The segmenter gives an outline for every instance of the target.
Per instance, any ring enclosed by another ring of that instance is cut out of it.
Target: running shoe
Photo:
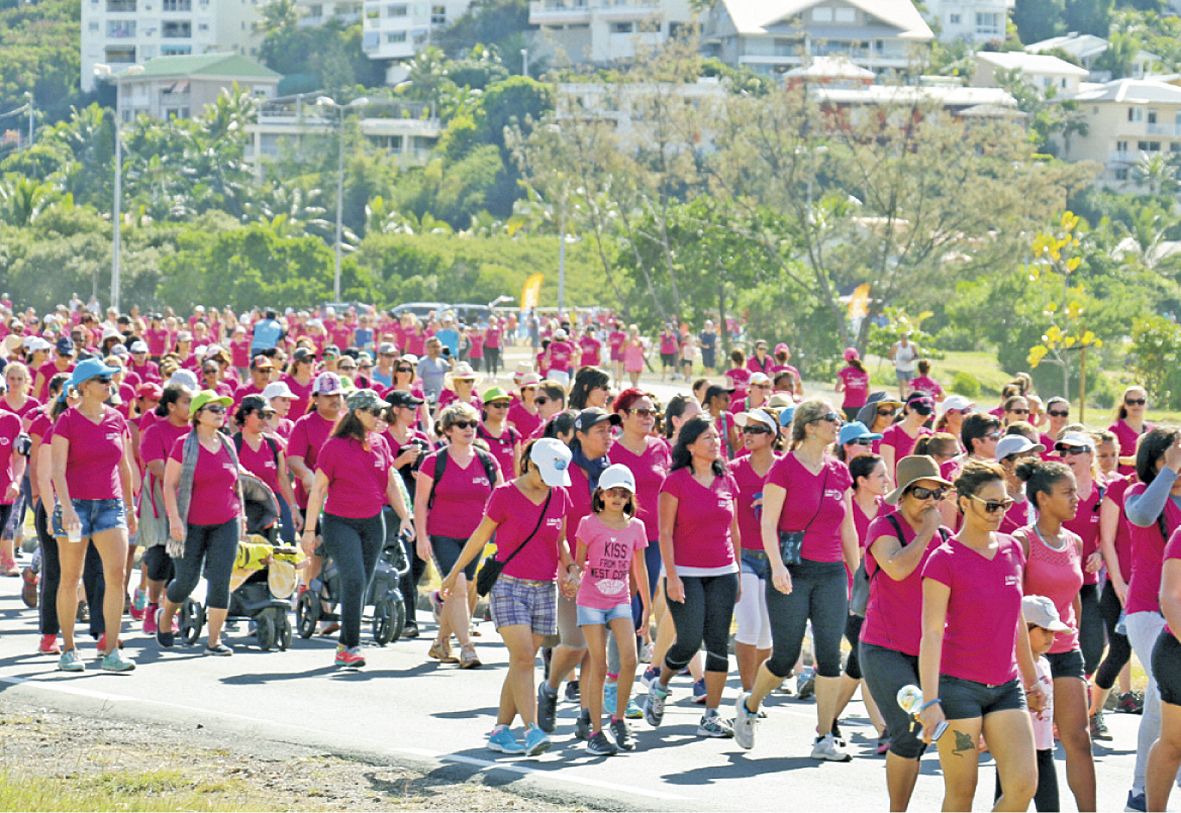
[[[555,727],[557,696],[556,691],[550,688],[546,682],[542,681],[538,688],[537,701],[537,725],[543,732],[552,733]]]
[[[147,606],[147,592],[142,588],[136,588],[133,595],[130,610],[130,614],[133,619],[140,622],[144,617]]]
[[[148,604],[143,615],[143,632],[147,635],[155,635],[157,630],[157,622],[156,615],[159,608],[158,605],[154,604]]]
[[[46,634],[41,636],[38,648],[38,653],[48,655],[61,655],[61,650],[57,643],[57,634]]]
[[[234,650],[223,642],[219,642],[215,645],[207,645],[204,650],[204,654],[208,656],[213,656],[228,657],[234,655]]]
[[[730,738],[735,736],[733,725],[719,715],[716,709],[709,709],[703,714],[696,732],[698,736],[714,738]]]
[[[117,646],[102,658],[101,667],[102,671],[119,673],[133,671],[136,667],[135,661],[125,656],[120,648]]]
[[[704,705],[707,698],[707,691],[704,679],[694,682],[692,689],[692,703],[700,705]]]
[[[663,687],[657,682],[651,686],[647,695],[644,707],[644,718],[652,727],[658,727],[663,719],[666,701],[670,694],[669,690]]]
[[[497,725],[487,736],[487,746],[489,750],[500,753],[516,755],[525,753],[525,747],[512,733],[507,725]]]
[[[1090,736],[1093,741],[1110,741],[1113,739],[1105,723],[1102,710],[1090,717],[1089,726]]]
[[[576,722],[575,729],[575,738],[582,741],[588,741],[592,735],[590,714],[589,709],[580,709]]]
[[[107,648],[107,642],[105,633],[99,637],[96,643],[97,651],[96,657],[101,658]],[[116,640],[116,648],[122,649],[124,644],[121,640]]]
[[[30,566],[26,566],[21,573],[22,580],[21,597],[24,604],[29,608],[36,608],[38,603],[38,575],[34,569]]]
[[[17,577],[21,576],[21,572],[16,564],[15,559],[6,559],[0,567],[3,569],[3,575],[7,577]]]
[[[469,626],[469,635],[475,637],[481,637],[482,635],[480,628],[480,621],[474,618],[471,618]]]
[[[461,648],[459,659],[459,668],[464,669],[477,668],[483,665],[477,654],[474,646],[470,644]]]
[[[757,712],[749,711],[746,702],[750,695],[749,692],[742,692],[738,697],[735,703],[735,717],[733,725],[733,734],[739,746],[746,750],[750,750],[753,746],[755,737],[755,729],[759,720]]]
[[[834,738],[841,747],[846,747],[847,743],[841,731],[839,724],[839,720],[834,720],[831,732]]]
[[[838,742],[832,734],[828,733],[822,737],[817,737],[811,754],[812,759],[827,761],[844,762],[849,762],[852,758]]]
[[[1103,707],[1105,711],[1116,711],[1119,699],[1119,694],[1113,691],[1108,693]]]
[[[400,636],[401,639],[411,640],[419,638],[420,633],[416,624],[410,623],[405,626]]]
[[[162,607],[156,610],[154,622],[156,627],[156,639],[159,645],[166,648],[170,648],[174,645],[175,639],[175,634],[171,629],[166,631],[160,627],[160,615],[162,612]]]
[[[428,652],[428,656],[433,659],[437,660],[441,663],[458,663],[459,661],[452,653],[449,641],[440,641],[436,639],[432,644]]]
[[[366,664],[364,656],[362,655],[360,647],[355,647],[347,648],[342,645],[338,645],[334,662],[337,667],[348,669],[358,669],[363,668]]]
[[[796,695],[802,700],[813,696],[815,691],[815,675],[813,669],[806,667],[801,672],[797,679]]]
[[[85,671],[85,663],[79,658],[75,649],[71,649],[62,652],[59,658],[57,668],[59,671],[76,673]]]
[[[1134,791],[1129,791],[1125,811],[1132,811],[1135,813],[1145,813],[1147,810],[1146,797],[1146,793],[1135,794]]]
[[[592,755],[597,756],[611,756],[617,754],[619,749],[606,735],[602,730],[600,730],[587,738],[587,752]]]
[[[565,699],[570,702],[578,702],[580,698],[580,686],[579,681],[576,679],[567,682],[565,690]]]
[[[603,708],[605,713],[609,716],[615,716],[618,699],[618,682],[614,680],[609,680],[604,684],[603,697]]]
[[[1142,714],[1144,705],[1143,696],[1136,692],[1130,691],[1120,695],[1117,705],[1117,711],[1132,714]]]
[[[634,751],[636,747],[635,739],[630,727],[624,720],[615,719],[611,721],[609,727],[611,734],[618,749],[622,751]]]
[[[642,719],[644,715],[643,709],[639,706],[634,697],[629,699],[625,712],[625,719]]]
[[[531,725],[526,729],[524,743],[524,754],[527,756],[535,756],[545,752],[551,747],[551,741],[547,734],[536,725]]]

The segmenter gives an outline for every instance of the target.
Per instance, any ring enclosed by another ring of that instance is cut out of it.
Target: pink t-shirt
[[[490,327],[484,331],[484,343],[487,348],[492,349],[500,349],[503,331],[498,327],[494,328]]]
[[[792,452],[776,463],[768,476],[767,483],[779,486],[787,492],[778,525],[780,531],[805,531],[801,552],[801,558],[819,562],[835,562],[843,560],[841,529],[846,514],[844,498],[852,482],[847,466],[834,458],[826,456],[822,470],[815,475],[805,467]]]
[[[167,419],[159,418],[140,433],[140,457],[146,469],[148,462],[167,460],[177,439],[186,436],[191,429],[186,423],[178,426]],[[150,495],[155,495],[156,476],[149,473],[144,491]],[[163,505],[156,505],[153,497],[152,505],[155,516],[162,517],[166,514]]]
[[[497,560],[502,562],[521,545],[526,544],[503,569],[503,575],[526,580],[549,581],[556,579],[559,560],[559,546],[563,519],[568,517],[570,502],[566,488],[552,488],[544,520],[538,525],[542,504],[535,504],[524,495],[513,481],[497,486],[488,498],[486,507],[481,513],[496,522]],[[536,534],[529,540],[529,535],[536,526]]]
[[[492,455],[496,458],[503,476],[510,479],[516,476],[515,468],[516,464],[515,451],[517,444],[521,442],[521,434],[515,429],[509,426],[504,427],[499,436],[493,436],[487,429],[483,423],[477,425],[477,437],[483,440],[487,444]]]
[[[569,372],[576,348],[567,341],[554,341],[548,346],[549,368],[551,370],[562,372]]]
[[[881,443],[882,447],[889,446],[895,450],[895,468],[900,460],[904,457],[911,455],[919,437],[931,434],[929,429],[921,427],[917,435],[911,437],[903,428],[901,422],[890,426],[882,432],[883,436]],[[896,472],[890,472],[892,478]]]
[[[602,610],[630,604],[630,573],[634,552],[648,546],[644,524],[633,518],[625,529],[619,530],[607,527],[594,513],[582,519],[577,530],[577,540],[587,546],[587,559],[576,599],[577,605]]]
[[[1022,580],[1025,558],[1019,543],[1007,534],[995,534],[997,546],[992,560],[966,546],[953,537],[932,552],[923,569],[922,578],[940,582],[950,589],[946,617],[940,673],[965,680],[994,685],[1004,684],[1017,676],[1015,651],[1017,624],[1021,614]]]
[[[1120,512],[1114,544],[1122,578],[1127,582],[1131,575],[1132,555],[1131,535],[1126,517],[1123,512],[1125,493],[1135,481],[1134,476],[1118,476],[1107,484],[1106,488],[1105,499],[1109,499],[1118,507]]]
[[[636,500],[638,507],[636,517],[644,526],[649,542],[659,539],[659,518],[658,503],[660,488],[671,466],[671,453],[666,443],[661,438],[647,437],[645,441],[645,450],[638,456],[617,441],[610,447],[607,456],[611,463],[624,465],[630,470],[636,482]]]
[[[368,439],[369,451],[355,438],[330,437],[322,446],[317,457],[316,469],[327,476],[330,484],[325,510],[333,515],[349,518],[367,518],[379,515],[387,501],[387,487],[394,456],[383,436],[371,433]]]
[[[579,347],[581,351],[580,366],[594,366],[600,364],[600,356],[602,344],[599,340],[589,335],[583,335],[579,341]]]
[[[627,334],[622,331],[612,331],[608,336],[609,355],[612,361],[623,361],[623,347],[627,340]]]
[[[244,469],[258,477],[278,496],[279,488],[277,455],[272,450],[272,443],[276,449],[281,450],[282,446],[278,440],[260,437],[258,449],[253,449],[243,436],[241,447],[237,449],[239,461]]]
[[[843,409],[861,408],[865,404],[868,398],[870,381],[868,372],[859,370],[852,366],[847,366],[838,371],[838,378],[844,386],[842,406]]]
[[[659,352],[663,355],[672,355],[676,353],[678,348],[677,338],[675,334],[667,333],[662,333],[660,337]]]
[[[14,448],[22,430],[21,419],[12,412],[0,411],[0,504],[12,504],[5,497],[7,490],[14,481],[13,460]]]
[[[1116,435],[1119,445],[1119,456],[1124,457],[1135,457],[1136,449],[1140,435],[1124,419],[1120,419],[1107,428]],[[1118,470],[1120,474],[1135,474],[1135,466],[1120,464]],[[1146,422],[1142,428],[1145,433],[1151,430],[1153,426]]]
[[[295,397],[291,405],[289,415],[296,416],[296,420],[306,414],[311,398],[311,394],[314,378],[306,384],[302,384],[293,376],[289,374],[284,374],[281,380],[288,385]]]
[[[893,510],[885,505],[883,497],[876,497],[874,510],[871,515],[867,515],[860,507],[855,499],[851,502],[854,525],[861,548],[865,549],[872,541],[869,537],[869,528],[878,517]],[[882,508],[886,508],[884,513]]]
[[[681,575],[714,575],[718,572],[737,572],[731,533],[739,491],[737,483],[731,475],[715,476],[709,487],[704,486],[694,478],[689,466],[671,472],[666,478],[661,488],[661,493],[667,493],[677,498],[677,508],[672,533],[675,565]]]
[[[167,351],[171,339],[169,331],[165,328],[148,328],[145,332],[145,341],[148,346],[150,355],[158,358],[164,355]]]
[[[933,379],[927,376],[917,376],[910,381],[912,391],[923,391],[937,398],[943,394],[943,388]]]
[[[244,369],[249,367],[251,363],[250,351],[251,347],[251,341],[246,337],[232,340],[229,345],[233,367]]]
[[[1078,623],[1072,604],[1083,583],[1080,549],[1077,537],[1070,533],[1064,534],[1066,542],[1062,549],[1052,549],[1040,538],[1033,527],[1025,529],[1028,535],[1029,552],[1025,569],[1023,589],[1024,594],[1045,596],[1053,602],[1063,623],[1073,628],[1070,632],[1057,633],[1049,652],[1055,654],[1069,652],[1079,648]]]
[[[537,413],[527,411],[520,401],[514,401],[508,412],[507,419],[524,437],[530,437],[543,421]]]
[[[119,469],[125,443],[129,440],[127,423],[119,411],[106,406],[102,417],[96,424],[72,406],[61,414],[55,423],[54,435],[69,440],[66,477],[71,499],[118,499],[123,497]]]
[[[739,488],[737,511],[742,550],[764,550],[761,538],[761,504],[756,508],[753,503],[762,498],[764,485],[770,472],[765,475],[760,475],[753,469],[749,455],[737,459],[729,464],[730,471]],[[782,456],[776,453],[772,468]]]
[[[328,438],[336,422],[323,417],[317,412],[311,412],[298,419],[293,426],[288,442],[287,457],[301,457],[309,470],[314,472],[317,466],[319,450]],[[308,495],[300,478],[296,476],[294,494],[300,509],[307,507]]]
[[[734,387],[743,391],[747,389],[751,375],[751,371],[743,368],[733,368],[725,372],[725,376],[732,382]]]
[[[939,545],[941,537],[938,532],[927,545],[916,568],[903,580],[895,580],[880,568],[872,552],[873,543],[882,537],[898,538],[897,530],[885,516],[880,516],[868,526],[864,542],[867,548],[865,558],[866,571],[870,578],[870,590],[861,637],[862,641],[913,656],[918,656],[922,630],[921,612],[923,569],[931,555]],[[893,516],[902,532],[904,546],[914,543],[916,532],[901,513],[894,511]]]
[[[1093,484],[1090,494],[1080,500],[1076,516],[1064,524],[1065,528],[1078,535],[1082,540],[1083,584],[1098,584],[1099,572],[1086,573],[1085,566],[1086,559],[1098,550],[1098,545],[1100,526],[1100,486]]]
[[[1159,595],[1163,556],[1166,540],[1160,529],[1159,521],[1151,523],[1148,527],[1140,527],[1128,521],[1127,525],[1131,535],[1132,547],[1131,576],[1123,574],[1128,581],[1128,590],[1125,608],[1127,614],[1145,611],[1160,613]],[[1181,511],[1170,495],[1165,504],[1165,528],[1170,533],[1169,542],[1177,537],[1175,531],[1181,524]],[[1146,490],[1146,484],[1137,482],[1126,491],[1125,500]]]
[[[453,457],[448,460],[441,477],[434,487],[434,501],[427,518],[427,530],[429,535],[465,539],[473,533],[484,515],[484,509],[495,484],[489,480],[483,464],[474,453],[467,466],[463,467]],[[450,453],[446,448],[426,457],[419,469],[420,475],[434,479],[437,461],[440,455]],[[420,481],[419,489],[429,489],[429,485]]]
[[[223,436],[221,440],[222,446],[215,454],[200,444],[197,462],[194,471],[190,505],[186,521],[193,525],[221,525],[238,517],[241,511],[236,485],[238,473],[230,453],[225,445],[233,442]],[[183,450],[187,434],[174,442],[169,459],[183,464]]]

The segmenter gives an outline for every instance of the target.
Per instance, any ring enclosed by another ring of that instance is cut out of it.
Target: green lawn
[[[273,809],[273,803],[250,793],[243,782],[234,779],[224,780],[194,781],[179,770],[159,770],[150,772],[112,771],[71,777],[67,780],[7,771],[0,772],[0,810],[51,811],[93,810],[98,811],[224,811]]]

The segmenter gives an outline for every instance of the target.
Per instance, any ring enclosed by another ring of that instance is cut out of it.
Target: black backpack
[[[446,453],[446,446],[436,454],[435,472],[427,502],[427,509],[432,508],[437,486],[443,476],[450,455]],[[496,487],[497,463],[489,453],[484,451],[477,446],[473,446],[473,451],[485,470],[491,489]]]

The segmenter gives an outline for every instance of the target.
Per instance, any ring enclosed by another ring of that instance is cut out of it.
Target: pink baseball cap
[[[843,357],[847,361],[851,361],[859,358],[859,354],[858,350],[854,347],[847,347],[844,351]]]
[[[790,352],[789,346],[785,343],[780,342],[776,345],[773,352],[777,354],[781,352]]]

